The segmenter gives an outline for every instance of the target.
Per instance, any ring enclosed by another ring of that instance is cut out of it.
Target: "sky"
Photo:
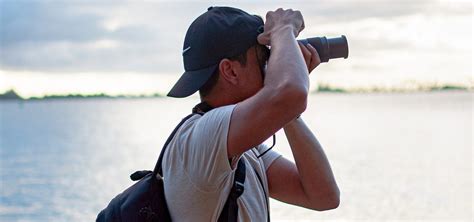
[[[74,93],[88,94],[105,93],[112,95],[123,94],[166,94],[184,71],[181,54],[185,33],[191,22],[210,6],[231,6],[240,8],[252,14],[265,15],[267,11],[279,8],[290,8],[302,11],[306,27],[298,39],[319,36],[335,37],[346,35],[349,45],[349,58],[332,60],[319,66],[310,76],[312,90],[319,84],[349,89],[366,88],[398,88],[409,89],[423,85],[448,84],[469,87],[474,87],[472,72],[472,31],[473,27],[472,2],[465,0],[438,1],[434,0],[367,0],[351,1],[347,0],[301,1],[123,1],[101,0],[92,1],[64,0],[41,1],[29,0],[0,0],[0,93],[12,88],[24,97]]]

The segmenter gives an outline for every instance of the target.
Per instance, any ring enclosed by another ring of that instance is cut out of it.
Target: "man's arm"
[[[306,109],[306,100],[309,88],[308,71],[302,53],[297,44],[296,37],[301,30],[303,25],[302,15],[297,11],[279,9],[274,12],[268,12],[264,29],[266,31],[259,36],[259,43],[268,45],[271,44],[271,55],[269,59],[263,88],[253,96],[237,104],[232,113],[228,135],[227,148],[229,158],[236,156],[261,143],[275,133],[290,121]]]
[[[339,190],[335,180],[328,160],[320,144],[309,128],[305,124],[301,118],[291,122],[284,127],[285,133],[291,148],[296,165],[283,157],[281,157],[274,161],[267,170],[267,174],[269,185],[270,196],[281,201],[292,204],[320,211],[337,208],[339,204]]]

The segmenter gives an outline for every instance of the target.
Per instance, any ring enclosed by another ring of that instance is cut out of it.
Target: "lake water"
[[[341,192],[341,203],[338,209],[325,212],[317,212],[271,200],[271,214],[274,221],[472,221],[473,208],[472,176],[473,92],[433,92],[428,93],[394,94],[314,94],[310,96],[308,108],[303,117],[322,144],[330,161]],[[131,184],[129,174],[139,169],[149,169],[153,167],[163,143],[180,119],[189,113],[193,105],[199,101],[195,98],[183,99],[154,98],[150,99],[87,99],[32,101],[1,101],[0,157],[0,221],[93,221],[99,211],[107,205],[111,198]],[[282,132],[277,134],[276,150],[291,159],[291,151]]]

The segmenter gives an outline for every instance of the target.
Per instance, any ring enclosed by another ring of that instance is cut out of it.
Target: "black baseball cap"
[[[256,15],[251,15],[239,9],[230,7],[209,7],[207,11],[194,20],[187,31],[184,42],[182,54],[185,72],[173,87],[167,96],[181,98],[192,95],[202,87],[217,69],[220,61],[225,58],[233,57],[246,52],[249,48],[257,43],[257,37],[263,30],[263,22],[262,18]]]

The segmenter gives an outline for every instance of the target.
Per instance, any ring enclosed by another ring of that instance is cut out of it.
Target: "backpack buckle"
[[[244,184],[240,182],[236,181],[233,187],[233,191],[235,192],[233,192],[236,196],[237,197],[241,196],[244,191]]]

